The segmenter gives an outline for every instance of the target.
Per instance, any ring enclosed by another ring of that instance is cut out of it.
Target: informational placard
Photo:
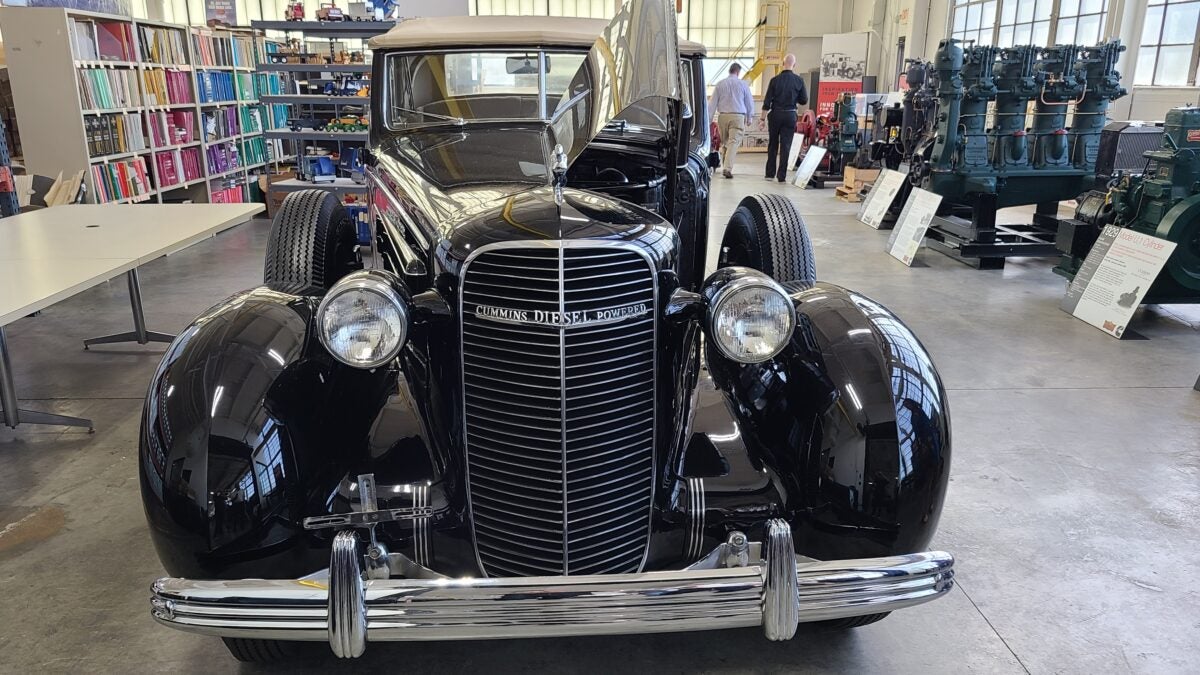
[[[1103,230],[1069,286],[1061,306],[1063,310],[1117,338],[1122,337],[1130,319],[1176,247],[1176,243],[1109,224]]]
[[[805,135],[800,133],[795,133],[793,139],[791,146],[789,148],[789,153],[785,167],[791,167],[796,166],[796,162],[804,142]]]
[[[889,238],[888,253],[910,267],[941,201],[942,196],[920,188],[913,188],[902,210],[896,225]]]
[[[801,162],[792,179],[792,184],[803,189],[807,189],[809,182],[814,174],[827,151],[824,147],[813,145],[808,148]]]
[[[222,26],[229,27],[237,25],[237,15],[236,6],[234,0],[205,0],[206,22],[208,26],[213,27]]]
[[[859,211],[857,219],[875,229],[880,229],[887,212],[901,188],[906,176],[900,172],[884,168],[873,184]]]

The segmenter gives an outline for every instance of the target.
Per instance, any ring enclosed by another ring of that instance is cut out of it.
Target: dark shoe
[[[729,171],[724,171],[723,173],[723,177],[727,179],[731,179],[733,176],[731,172]]]

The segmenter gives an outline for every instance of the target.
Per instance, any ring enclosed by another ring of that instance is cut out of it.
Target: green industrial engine
[[[931,227],[930,246],[979,267],[1001,267],[1006,256],[1056,255],[1057,204],[1092,187],[1099,141],[1110,102],[1126,94],[1114,65],[1124,48],[1118,40],[1091,47],[1073,45],[996,47],[983,45],[963,48],[957,39],[942,40],[933,62],[939,98],[935,143],[929,160],[914,164],[909,179],[942,197],[949,214],[935,219]],[[1037,205],[1033,224],[1026,226],[1000,226],[995,223],[995,209],[1020,205]]]
[[[829,135],[828,146],[828,151],[830,155],[830,173],[841,173],[847,163],[858,153],[860,142],[858,123],[858,117],[855,111],[855,94],[851,92],[843,92],[836,100],[833,107],[832,116],[834,123]]]
[[[1055,272],[1072,279],[1104,226],[1113,224],[1174,242],[1177,246],[1166,266],[1145,297],[1145,303],[1200,302],[1200,106],[1173,109],[1167,114],[1160,148],[1143,153],[1151,166],[1145,175],[1116,177],[1108,190],[1092,190],[1080,200],[1074,221],[1066,221],[1060,226],[1059,249],[1065,254]]]
[[[826,148],[826,154],[819,167],[810,180],[810,186],[821,188],[829,181],[838,182],[842,181],[845,167],[857,161],[862,143],[862,137],[859,130],[858,117],[855,111],[856,97],[853,92],[842,92],[835,101],[830,116],[822,115],[815,120],[815,124],[804,132],[814,135],[817,144]],[[869,165],[870,158],[863,153],[865,162]],[[802,158],[797,156],[796,165],[798,167]]]

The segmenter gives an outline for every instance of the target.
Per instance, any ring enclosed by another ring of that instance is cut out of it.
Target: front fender
[[[945,391],[927,352],[909,329],[884,307],[860,294],[829,284],[789,286],[797,312],[797,324],[792,341],[777,357],[760,364],[745,365],[731,362],[709,344],[706,354],[714,382],[725,395],[747,452],[759,458],[782,498],[785,517],[791,522],[798,552],[822,560],[907,553],[925,550],[935,532],[946,490],[951,448],[949,419]]]
[[[236,294],[198,317],[169,347],[152,380],[144,408],[140,438],[139,471],[144,507],[156,550],[169,574],[201,578],[262,577],[296,577],[326,566],[329,545],[299,526],[304,517],[328,512],[339,481],[365,454],[371,424],[396,378],[385,370],[373,372],[351,369],[332,360],[310,330],[317,301],[260,288]]]

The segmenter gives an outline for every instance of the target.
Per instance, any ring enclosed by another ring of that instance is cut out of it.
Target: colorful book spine
[[[174,111],[152,111],[147,113],[148,119],[147,134],[153,147],[164,147],[190,143],[195,141],[195,116],[192,111],[182,110]]]
[[[233,74],[228,72],[201,70],[196,73],[197,85],[201,102],[233,102],[237,100],[234,82]]]
[[[237,135],[241,133],[239,122],[238,108],[232,107],[219,108],[203,114],[206,139],[211,142],[220,139],[226,139]]]
[[[220,174],[240,168],[240,154],[236,143],[232,142],[215,144],[207,148],[206,153],[210,174]]]
[[[82,107],[86,109],[100,109],[107,110],[142,106],[139,90],[137,71],[124,69],[79,68],[76,72]]]
[[[132,201],[144,201],[150,198],[152,189],[144,156],[130,159],[93,165],[90,170],[94,188],[95,199],[99,204],[125,200]]]
[[[235,86],[238,100],[243,101],[251,101],[256,99],[255,86],[253,74],[240,72],[235,74],[233,79]]]
[[[215,184],[210,195],[210,201],[213,203],[240,203],[244,201],[243,196],[243,188],[239,185],[227,185],[222,182],[219,186]]]
[[[183,31],[174,29],[146,26],[139,26],[139,38],[143,61],[159,64],[172,65],[186,65],[188,61]]]
[[[90,158],[145,150],[147,146],[147,132],[140,113],[123,113],[125,114],[84,115],[85,135]]]
[[[193,51],[198,65],[211,66],[230,66],[234,65],[230,38],[222,35],[217,35],[210,31],[202,29],[194,29],[192,35]]]
[[[179,70],[151,68],[143,71],[143,88],[146,105],[151,106],[160,106],[190,103],[194,102],[188,72]]]

